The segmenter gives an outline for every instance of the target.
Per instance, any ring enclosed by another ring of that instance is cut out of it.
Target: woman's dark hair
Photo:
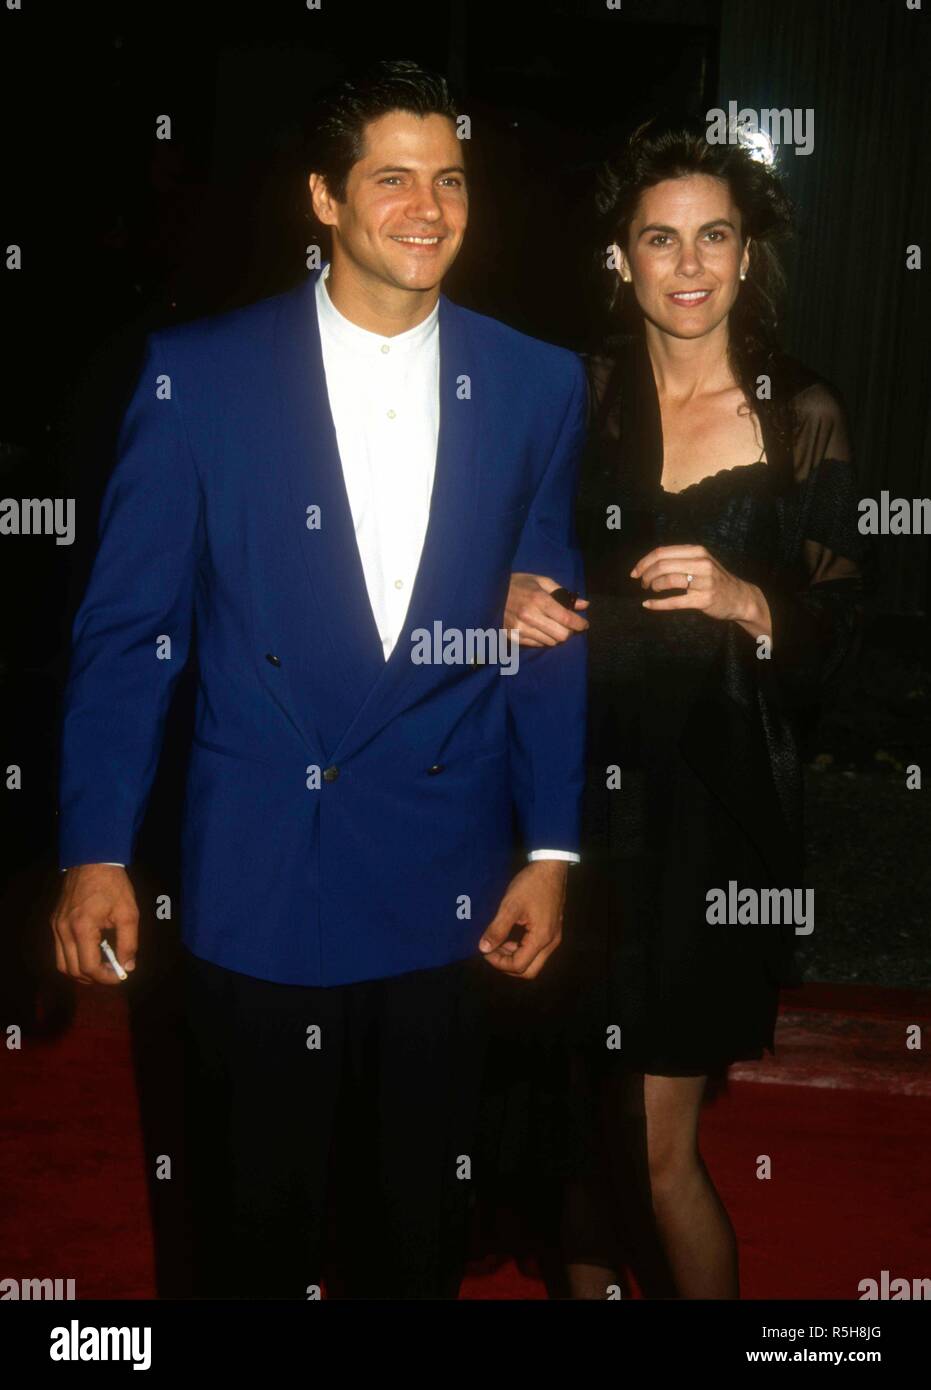
[[[630,226],[644,190],[666,180],[701,174],[725,180],[741,215],[742,236],[751,240],[748,271],[729,317],[729,356],[735,379],[749,401],[756,401],[756,377],[770,374],[780,351],[777,333],[780,305],[786,281],[774,246],[792,231],[792,206],[771,166],[753,159],[740,143],[713,144],[708,142],[706,122],[696,119],[653,119],[636,128],[619,157],[605,162],[599,171],[596,204],[600,225],[599,261],[604,273],[607,246],[614,241],[626,252]],[[610,270],[609,310],[629,332],[642,327],[642,316],[632,293],[617,297],[622,287],[617,271]],[[790,444],[794,426],[787,405],[774,397],[767,410],[781,443]]]
[[[345,198],[349,172],[364,154],[364,132],[367,124],[394,111],[408,112],[421,117],[437,114],[456,121],[459,113],[444,78],[408,60],[384,60],[355,75],[345,78],[321,99],[313,115],[308,139],[307,160],[309,169],[322,175],[332,196],[342,202]]]

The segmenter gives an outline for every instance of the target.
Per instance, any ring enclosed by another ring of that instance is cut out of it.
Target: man
[[[468,207],[463,151],[445,82],[410,63],[385,63],[360,83],[343,84],[322,115],[310,188],[315,213],[333,240],[329,265],[296,289],[231,313],[152,334],[104,502],[98,556],[76,623],[64,719],[60,803],[62,896],[53,918],[59,969],[84,982],[116,982],[99,949],[103,931],[114,927],[118,961],[133,969],[138,911],[128,873],[173,685],[196,641],[199,692],[182,836],[197,1292],[214,1296],[303,1298],[319,1282],[327,1234],[337,1241],[332,1287],[350,1296],[455,1297],[461,1272],[482,1022],[477,972],[489,965],[522,981],[536,976],[559,943],[567,861],[577,857],[578,806],[583,774],[585,653],[580,641],[513,659],[516,646],[476,657],[475,633],[497,633],[511,570],[544,573],[577,590],[583,582],[570,519],[584,423],[585,381],[579,359],[449,303],[439,288],[464,239]],[[530,861],[511,880],[514,806]],[[334,1191],[338,1222],[326,1231]]]

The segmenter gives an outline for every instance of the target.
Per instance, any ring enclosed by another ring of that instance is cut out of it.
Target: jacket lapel
[[[314,274],[283,300],[277,326],[275,350],[286,488],[282,500],[287,511],[281,528],[285,543],[300,550],[297,574],[298,592],[280,595],[300,627],[296,676],[301,685],[306,674],[305,659],[316,670],[312,691],[291,689],[301,720],[314,722],[325,750],[330,749],[384,666],[382,649],[366,588],[328,399],[316,311]],[[307,527],[310,507],[319,508],[317,527]]]
[[[436,463],[426,535],[406,617],[393,650],[354,720],[348,722],[336,751],[344,755],[355,750],[385,726],[400,708],[405,692],[417,669],[411,659],[411,632],[419,627],[432,631],[433,621],[443,620],[464,573],[472,541],[474,516],[481,487],[476,456],[476,402],[470,398],[460,399],[460,383],[466,377],[475,391],[476,367],[463,313],[443,295],[439,296],[440,414]]]

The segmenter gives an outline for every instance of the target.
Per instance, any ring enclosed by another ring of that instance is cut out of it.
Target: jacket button
[[[427,771],[429,775],[436,775],[444,771],[444,765],[436,764],[428,768]]]
[[[338,767],[334,765],[327,768],[323,771],[323,779],[327,782],[333,782],[339,777],[339,771]]]
[[[274,667],[281,667],[281,662],[279,657],[271,653],[266,653],[265,659]]]

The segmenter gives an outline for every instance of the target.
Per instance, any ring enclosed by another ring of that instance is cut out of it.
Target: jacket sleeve
[[[584,781],[586,714],[587,638],[577,633],[560,645],[544,649],[519,648],[519,670],[507,679],[512,787],[523,839],[528,850],[553,849],[575,852],[579,849],[580,802]],[[582,364],[576,359],[568,402],[556,442],[532,503],[511,565],[512,571],[545,574],[572,591],[583,592],[584,568],[575,535],[574,514],[579,461],[586,434],[587,384]]]
[[[149,335],[143,365],[119,432],[116,464],[105,489],[98,528],[98,548],[87,588],[73,623],[70,662],[64,695],[59,768],[59,867],[64,868],[88,862],[130,862],[156,769],[171,695],[187,659],[192,638],[195,580],[204,542],[202,496],[179,409],[176,386],[169,376],[158,335]]]

